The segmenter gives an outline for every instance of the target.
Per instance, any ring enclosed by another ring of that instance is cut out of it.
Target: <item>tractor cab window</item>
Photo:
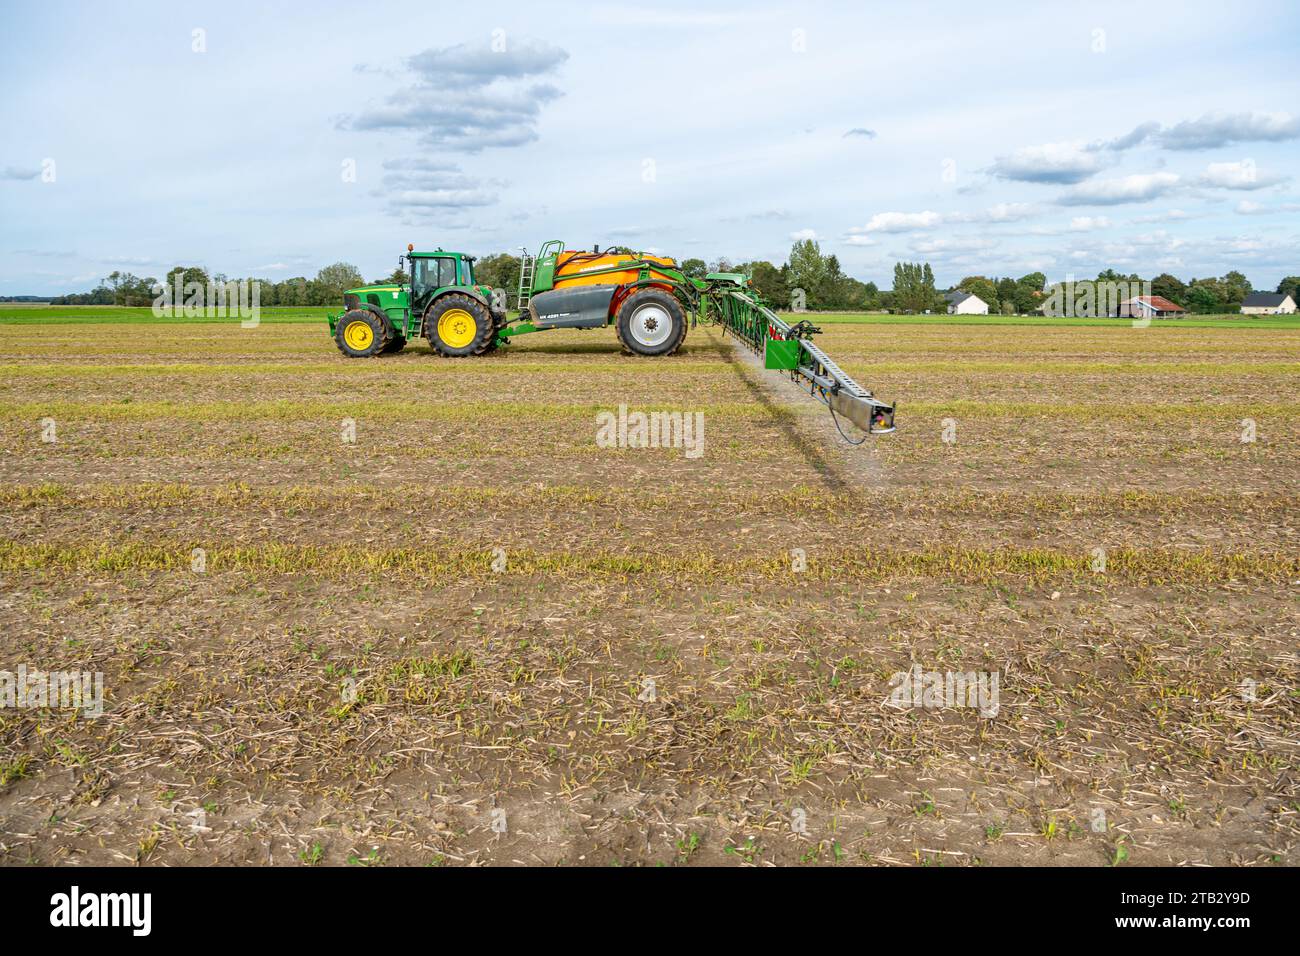
[[[456,276],[456,260],[451,258],[417,258],[414,264],[414,289],[423,291],[440,287],[457,285]]]

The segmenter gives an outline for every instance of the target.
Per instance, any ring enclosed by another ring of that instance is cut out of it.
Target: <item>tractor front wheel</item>
[[[673,294],[658,288],[644,288],[627,297],[620,305],[615,323],[619,339],[626,351],[645,356],[660,356],[673,354],[679,349],[685,337],[687,328],[685,314],[681,304]]]
[[[386,321],[368,310],[356,309],[346,313],[336,324],[335,337],[337,346],[345,356],[353,358],[371,357],[379,354],[390,345],[390,329]]]
[[[444,296],[436,301],[427,312],[424,321],[426,338],[433,349],[442,356],[460,357],[482,353],[489,348],[496,331],[492,314],[481,302],[469,296],[453,293]]]

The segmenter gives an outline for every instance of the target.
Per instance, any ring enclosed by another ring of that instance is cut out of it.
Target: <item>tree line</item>
[[[345,290],[367,284],[359,268],[349,263],[339,262],[320,269],[313,279],[302,276],[276,281],[264,279],[232,277],[221,273],[210,274],[206,269],[196,266],[175,266],[161,281],[153,277],[138,277],[128,272],[113,271],[92,291],[59,296],[49,301],[54,305],[114,305],[144,307],[150,306],[158,296],[162,286],[184,289],[194,284],[204,287],[242,281],[259,283],[259,305],[264,306],[339,306]],[[396,272],[386,277],[374,280],[374,284],[406,281],[405,273]]]
[[[1052,291],[1043,272],[1034,272],[1018,277],[966,276],[949,290],[937,288],[930,263],[896,263],[890,290],[846,275],[836,255],[823,253],[816,239],[796,240],[786,261],[778,265],[766,260],[733,261],[723,256],[710,262],[689,257],[678,264],[685,275],[701,279],[710,272],[740,272],[750,276],[754,288],[776,309],[804,308],[815,311],[887,311],[913,313],[946,311],[945,292],[960,290],[980,297],[994,314],[1033,314]],[[250,278],[242,281],[259,282],[261,306],[339,306],[344,290],[367,284],[358,267],[340,261],[320,269],[314,278],[302,276],[276,281]],[[1193,313],[1229,313],[1238,311],[1244,298],[1254,290],[1244,274],[1234,269],[1221,277],[1193,278],[1186,282],[1167,272],[1150,279],[1152,292]],[[90,292],[65,295],[51,300],[54,305],[101,305],[150,306],[158,294],[160,281],[115,270]],[[521,260],[507,252],[480,257],[475,267],[478,284],[516,294]],[[239,280],[195,266],[175,266],[162,280],[170,286],[221,284]],[[1107,268],[1091,281],[1135,283],[1148,282],[1135,273],[1126,275]],[[1300,276],[1287,276],[1275,290],[1300,300]],[[409,279],[400,268],[371,284],[399,283]]]

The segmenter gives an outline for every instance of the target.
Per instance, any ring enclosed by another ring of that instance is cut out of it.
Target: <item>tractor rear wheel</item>
[[[673,294],[658,288],[644,288],[630,295],[620,304],[615,323],[619,339],[626,351],[645,356],[660,356],[673,354],[679,349],[685,337],[687,328],[685,314],[680,302]]]
[[[424,323],[425,335],[431,347],[442,356],[460,357],[482,353],[488,349],[495,336],[495,323],[491,312],[478,300],[462,294],[452,293],[439,298],[426,313]]]
[[[335,337],[337,346],[344,355],[352,358],[371,357],[379,354],[389,346],[392,332],[387,320],[365,309],[355,309],[346,313],[336,324]]]

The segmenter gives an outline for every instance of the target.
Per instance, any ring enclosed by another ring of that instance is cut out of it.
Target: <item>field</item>
[[[652,361],[621,356],[610,330],[524,336],[496,356],[440,361],[420,342],[395,357],[348,362],[326,336],[321,309],[273,311],[262,324],[151,322],[147,313],[0,306],[0,668],[102,672],[104,715],[54,708],[0,710],[0,863],[756,865],[1295,865],[1300,831],[1297,493],[1300,485],[1300,325],[1291,320],[979,323],[897,317],[827,317],[819,343],[857,379],[898,404],[898,433],[846,448],[822,409],[710,327],[692,331],[680,356]],[[598,447],[597,414],[618,408],[704,413],[704,450]],[[997,711],[891,704],[892,678],[913,668],[998,675]]]

